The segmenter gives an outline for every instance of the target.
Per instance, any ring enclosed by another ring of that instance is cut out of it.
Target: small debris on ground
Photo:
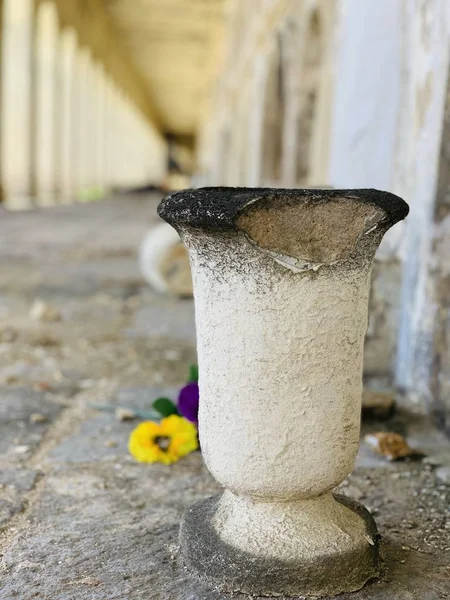
[[[17,454],[25,454],[30,451],[30,446],[26,445],[18,445],[14,447],[14,452]]]
[[[87,389],[91,388],[95,386],[97,382],[97,380],[93,379],[86,379],[79,381],[78,385],[80,389]]]
[[[0,342],[3,343],[8,343],[13,342],[17,339],[18,335],[18,332],[13,328],[9,326],[4,326],[6,327],[0,328]]]
[[[33,383],[33,389],[36,391],[52,391],[53,388],[52,387],[48,382],[37,382]]]
[[[366,388],[363,390],[362,403],[362,414],[363,418],[387,419],[392,416],[395,410],[395,396],[393,392],[381,391]]]
[[[29,418],[30,422],[33,423],[37,424],[46,422],[47,421],[47,417],[44,414],[40,413],[32,413]]]
[[[450,466],[442,466],[436,470],[436,476],[438,480],[445,484],[449,484],[450,486]]]
[[[131,296],[124,301],[122,306],[121,309],[121,313],[124,314],[131,314],[136,311],[139,307],[140,306],[141,300],[139,296]]]
[[[416,453],[408,444],[403,436],[397,433],[387,432],[378,432],[365,435],[364,441],[377,453],[384,456],[389,460],[397,460],[403,458],[410,457]]]
[[[443,452],[434,454],[428,456],[424,459],[424,463],[435,466],[446,466],[450,467],[450,452]]]
[[[134,419],[136,417],[136,413],[133,411],[129,409],[122,408],[118,408],[115,412],[116,419],[119,421],[123,421],[130,420]]]
[[[91,586],[95,587],[101,585],[102,581],[96,578],[91,576],[88,576],[81,579],[75,581],[71,581],[67,584],[70,585],[84,585]]]
[[[51,335],[46,332],[37,332],[30,335],[29,344],[35,347],[55,347],[61,344],[60,340],[57,339]]]
[[[163,352],[163,358],[169,361],[176,361],[180,360],[180,352],[177,350],[172,350],[170,349]]]
[[[31,308],[30,312],[30,316],[34,319],[39,321],[52,322],[61,321],[61,314],[59,310],[54,306],[41,300],[35,300]]]

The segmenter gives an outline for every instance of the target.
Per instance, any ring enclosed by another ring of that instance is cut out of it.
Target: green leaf
[[[171,400],[167,398],[162,397],[155,400],[152,405],[153,408],[164,417],[169,416],[173,414],[178,414],[177,408]]]
[[[198,372],[198,365],[196,364],[192,364],[191,366],[190,364],[189,377],[188,382],[198,382],[199,373]]]

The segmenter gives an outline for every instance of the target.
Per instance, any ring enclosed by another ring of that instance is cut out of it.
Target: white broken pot
[[[171,227],[165,223],[160,223],[148,232],[140,247],[139,258],[141,273],[148,284],[159,293],[173,295],[179,297],[192,297],[192,280],[188,254],[177,232]]]
[[[238,591],[254,595],[329,595],[356,590],[379,574],[378,536],[373,518],[362,505],[331,492],[353,469],[359,442],[362,387],[363,343],[368,321],[368,297],[373,257],[384,233],[409,212],[405,202],[392,194],[370,190],[298,190],[226,188],[207,188],[174,194],[161,202],[158,214],[178,230],[190,253],[193,275],[200,373],[200,403],[199,426],[201,446],[207,467],[225,489],[222,495],[196,504],[185,514],[181,529],[181,557],[187,568],[204,582],[229,592]]]

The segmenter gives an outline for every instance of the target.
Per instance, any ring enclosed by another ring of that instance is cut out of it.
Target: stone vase
[[[362,505],[331,492],[352,471],[359,443],[364,338],[368,320],[368,300],[372,259],[385,231],[408,214],[408,204],[393,194],[372,190],[299,190],[227,188],[206,188],[175,193],[161,202],[158,213],[176,228],[189,251],[193,276],[200,373],[200,398],[199,430],[204,461],[224,490],[223,494],[195,505],[184,515],[180,535],[182,559],[187,569],[207,584],[228,592],[238,591],[254,595],[329,595],[356,590],[379,574],[378,534],[372,516]]]

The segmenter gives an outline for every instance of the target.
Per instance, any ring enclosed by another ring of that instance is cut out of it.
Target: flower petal
[[[138,461],[149,463],[159,462],[165,464],[171,464],[198,448],[197,430],[195,426],[185,419],[177,415],[172,415],[162,420],[160,424],[149,421],[139,424],[131,434],[129,440],[129,451]],[[157,437],[165,437],[170,438],[170,443],[166,450],[160,447],[157,442]]]
[[[198,423],[199,395],[199,390],[198,383],[192,382],[181,388],[178,398],[178,410],[182,416],[183,416],[188,420],[194,423]]]
[[[160,434],[160,424],[150,421],[146,421],[139,424],[131,433],[128,446],[130,452],[137,461],[151,463],[160,461],[159,460],[161,450],[155,442],[155,438]]]

